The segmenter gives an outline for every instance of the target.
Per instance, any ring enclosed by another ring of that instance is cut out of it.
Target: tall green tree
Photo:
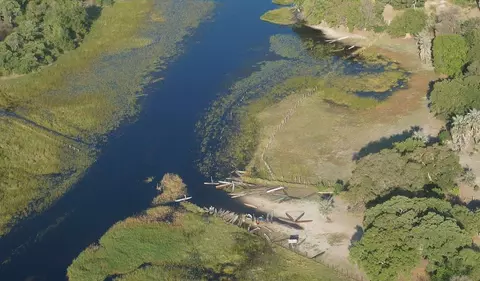
[[[470,108],[480,108],[480,99],[478,96],[478,89],[480,89],[480,76],[475,75],[472,72],[473,75],[451,79],[443,80],[435,83],[432,91],[430,95],[430,108],[432,112],[445,118],[451,117],[455,115],[463,115],[467,113]],[[472,71],[476,70],[472,67]]]
[[[462,74],[463,68],[467,61],[467,56],[468,48],[466,40],[460,35],[454,34],[446,34],[444,35],[440,35],[435,38],[433,44],[433,52],[434,66],[437,72],[451,76],[458,76]]]
[[[472,213],[465,207],[458,206],[454,207],[449,203],[440,199],[428,198],[409,198],[401,196],[397,196],[384,203],[371,208],[366,211],[364,219],[364,234],[360,241],[354,244],[350,253],[351,257],[365,270],[372,281],[384,281],[397,280],[400,275],[404,274],[408,276],[410,271],[423,259],[428,260],[427,270],[436,280],[448,280],[452,276],[468,274],[473,274],[469,267],[480,259],[479,253],[472,249],[472,239],[470,234],[465,230],[465,226],[456,218],[456,213],[461,208],[460,213],[478,217],[478,214]],[[468,255],[469,260],[462,260]],[[444,270],[450,266],[451,270]],[[461,222],[466,223],[466,219]]]
[[[53,62],[59,55],[66,51],[76,48],[84,37],[88,30],[87,14],[85,8],[80,0],[37,0],[33,1],[15,0],[0,0],[0,22],[8,22],[13,28],[2,42],[0,42],[0,49],[2,52],[0,55],[0,75],[15,73],[27,73],[33,71],[39,67]]]
[[[411,34],[418,34],[423,30],[426,25],[427,17],[423,9],[410,9],[405,9],[404,13],[394,18],[391,23],[387,30],[389,34],[393,35],[398,37],[403,36],[408,33]]]
[[[0,21],[1,21],[9,25],[14,25],[14,19],[21,14],[21,7],[19,2],[15,0],[0,0]]]
[[[397,9],[414,8],[423,7],[425,3],[425,0],[381,0],[379,1],[385,4],[385,5],[388,4],[392,5],[393,7]]]
[[[348,183],[348,196],[356,203],[365,204],[387,195],[395,191],[401,190],[413,193],[423,192],[425,186],[429,184],[433,184],[445,192],[451,191],[455,185],[455,181],[463,172],[463,170],[458,162],[458,157],[447,146],[436,145],[426,146],[421,142],[410,139],[404,142],[398,143],[391,149],[385,149],[377,153],[369,155],[359,160]]]

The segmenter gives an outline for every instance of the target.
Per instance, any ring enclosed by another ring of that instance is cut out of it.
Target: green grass
[[[377,74],[367,73],[363,73],[359,75],[353,76],[339,76],[332,78],[327,82],[329,86],[340,89],[349,93],[362,92],[371,92],[382,93],[386,92],[399,85],[403,81],[407,79],[406,72],[399,70],[389,70]]]
[[[136,32],[144,23],[149,10],[152,9],[153,1],[145,0],[140,1],[129,1],[119,2],[111,7],[107,7],[103,9],[101,17],[93,24],[91,31],[85,39],[81,46],[77,49],[61,56],[57,62],[47,67],[36,73],[15,78],[6,79],[0,80],[1,89],[0,96],[0,107],[4,108],[9,107],[13,107],[24,102],[30,101],[37,96],[49,91],[61,88],[65,85],[65,78],[79,71],[87,71],[93,60],[107,53],[114,53],[147,43],[136,36]],[[33,87],[37,90],[32,93]]]
[[[101,238],[98,245],[91,246],[80,254],[69,267],[67,275],[70,281],[91,281],[102,280],[113,275],[119,276],[113,280],[131,281],[168,280],[207,280],[202,278],[215,276],[215,280],[235,280],[282,280],[342,280],[336,273],[324,266],[279,247],[275,247],[275,253],[268,252],[264,240],[248,233],[241,228],[228,224],[217,218],[210,218],[209,224],[204,220],[195,205],[183,204],[188,210],[174,210],[167,207],[157,207],[148,211],[142,217],[130,218],[115,225]],[[165,217],[168,213],[175,218],[172,223],[162,222],[157,220]]]
[[[68,147],[72,143],[67,138],[74,138],[93,144],[103,141],[105,135],[118,127],[122,120],[133,116],[139,111],[137,99],[143,87],[150,79],[148,74],[153,70],[165,68],[165,61],[174,57],[179,53],[178,43],[205,19],[210,15],[214,5],[211,1],[177,0],[158,1],[152,0],[116,1],[114,5],[103,9],[101,15],[94,23],[91,30],[79,48],[63,55],[53,64],[28,75],[0,79],[0,110],[8,109],[40,126],[33,126],[25,122],[4,118],[0,120],[1,133],[0,140],[0,208],[0,236],[6,233],[13,223],[35,211],[41,211],[66,191],[83,173],[94,159],[93,152],[86,147],[80,147],[80,153]],[[49,133],[49,130],[59,133]],[[175,13],[180,8],[181,12]]]
[[[290,25],[295,23],[294,15],[293,14],[291,8],[287,7],[283,7],[278,9],[272,10],[267,12],[261,16],[261,20],[262,20],[276,24],[283,25]]]
[[[279,5],[292,5],[294,1],[292,0],[273,0],[272,3]]]
[[[2,117],[0,121],[0,175],[0,235],[8,231],[11,222],[17,217],[21,217],[35,211],[39,211],[56,199],[66,190],[71,180],[78,178],[93,160],[92,152],[88,148],[43,130],[31,126],[17,119]],[[29,204],[35,200],[38,204]],[[74,146],[77,150],[72,150]]]

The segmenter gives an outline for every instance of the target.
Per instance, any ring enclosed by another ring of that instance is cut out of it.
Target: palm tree
[[[451,132],[453,149],[463,151],[468,150],[468,151],[474,148],[474,146],[480,142],[480,111],[476,109],[472,109],[465,115],[460,115],[452,117],[452,127]]]

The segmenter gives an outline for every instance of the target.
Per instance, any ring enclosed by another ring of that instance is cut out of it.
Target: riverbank
[[[174,280],[201,280],[205,279],[226,280],[321,280],[339,281],[346,279],[331,269],[273,244],[264,238],[250,233],[247,223],[237,226],[225,222],[220,218],[192,204],[184,202],[173,206],[154,206],[141,214],[117,223],[108,230],[97,243],[90,246],[75,259],[68,269],[68,277],[70,281],[84,281],[103,280],[113,277],[117,280]],[[178,176],[166,175],[162,181],[159,197],[165,199],[164,194],[180,196],[182,192],[177,186],[184,186]]]
[[[324,95],[306,95],[310,89],[305,89],[291,95],[272,105],[266,107],[256,115],[260,134],[258,145],[252,159],[247,166],[246,176],[260,176],[262,180],[252,180],[266,185],[270,182],[275,182],[271,187],[284,186],[283,182],[288,182],[288,193],[298,188],[313,191],[312,186],[334,192],[335,182],[343,184],[349,180],[358,158],[370,153],[374,153],[412,135],[412,128],[418,127],[427,136],[436,137],[445,123],[435,118],[429,111],[426,97],[430,82],[439,78],[431,69],[421,64],[414,49],[414,41],[410,39],[392,40],[383,39],[376,45],[370,46],[362,50],[364,60],[369,61],[380,56],[390,63],[396,63],[398,67],[408,72],[408,79],[403,87],[394,90],[389,97],[370,108],[354,108],[325,101]],[[352,242],[361,237],[362,213],[351,213],[351,204],[338,196],[334,196],[329,210],[324,213],[319,212],[329,201],[324,199],[318,199],[319,195],[309,196],[303,199],[292,198],[284,203],[277,200],[285,195],[279,192],[279,196],[252,194],[240,197],[240,201],[256,207],[263,212],[273,212],[278,216],[286,218],[285,212],[306,212],[302,220],[313,221],[299,224],[303,230],[293,230],[285,225],[274,223],[271,229],[284,235],[295,233],[306,239],[300,248],[309,258],[321,253],[318,259],[325,263],[337,266],[348,272],[354,272],[358,276],[366,276],[349,260],[349,248]],[[300,198],[305,196],[288,195]]]
[[[177,55],[181,49],[177,44],[212,13],[213,3],[206,1],[142,1],[122,1],[103,9],[100,16],[93,25],[90,33],[79,48],[64,55],[55,63],[35,73],[0,81],[0,108],[12,112],[28,122],[21,122],[10,115],[0,117],[0,127],[4,133],[0,136],[2,158],[0,162],[0,236],[4,235],[21,219],[44,210],[65,193],[84,173],[95,160],[98,146],[102,144],[109,133],[125,120],[133,117],[139,111],[138,100],[141,95],[142,86],[149,81],[149,72],[165,68],[166,62]],[[172,16],[179,8],[183,14]]]
[[[281,180],[303,184],[314,184],[348,179],[354,166],[355,155],[367,149],[375,150],[384,146],[380,140],[395,135],[400,137],[414,127],[420,127],[427,135],[436,136],[444,123],[433,116],[428,110],[426,96],[430,81],[436,80],[438,76],[430,69],[424,67],[418,59],[416,53],[411,51],[414,44],[413,40],[405,40],[403,48],[398,48],[398,41],[389,42],[389,49],[372,46],[363,50],[363,54],[368,58],[370,54],[381,55],[389,61],[398,63],[399,67],[409,73],[408,79],[404,87],[395,90],[390,97],[370,109],[360,110],[340,106],[326,102],[321,96],[315,95],[305,97],[301,94],[293,95],[259,113],[258,117],[261,137],[254,157],[247,169],[271,180]],[[290,112],[293,105],[299,103],[294,113]],[[381,41],[383,47],[389,41]],[[288,115],[288,123],[282,119]]]
[[[348,211],[348,203],[338,196],[331,194],[326,194],[322,197],[319,193],[304,199],[291,199],[287,201],[279,202],[277,198],[283,195],[281,191],[268,194],[248,195],[240,198],[242,202],[256,206],[258,211],[274,214],[275,218],[281,220],[265,225],[274,232],[270,236],[281,237],[287,237],[291,235],[298,235],[301,242],[295,250],[302,255],[337,269],[338,272],[344,272],[358,280],[367,278],[362,271],[349,260],[349,248],[361,235],[361,229],[363,218],[362,214],[355,214]],[[284,221],[293,223],[287,216],[291,216],[295,219],[302,214],[297,225],[301,229],[296,229],[280,222]],[[289,188],[288,194],[297,194],[302,191]],[[288,247],[282,240],[277,243],[283,244]]]

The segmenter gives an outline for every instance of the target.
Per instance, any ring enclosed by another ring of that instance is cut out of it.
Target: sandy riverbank
[[[309,257],[313,257],[319,255],[316,259],[328,265],[340,267],[341,270],[356,273],[354,275],[363,276],[363,273],[353,264],[348,260],[349,248],[352,239],[356,239],[359,234],[357,232],[362,223],[362,215],[358,215],[347,211],[347,203],[339,197],[334,198],[332,207],[327,214],[322,214],[324,203],[318,195],[312,196],[308,199],[298,200],[291,200],[280,203],[272,201],[276,196],[275,195],[257,194],[242,197],[240,200],[244,203],[255,205],[259,210],[267,213],[272,212],[277,219],[288,221],[287,213],[295,218],[304,212],[300,220],[311,221],[297,224],[304,229],[295,229],[287,225],[276,222],[261,224],[272,230],[271,236],[274,241],[281,240],[282,245],[290,235],[299,235],[299,244],[297,248],[298,252]],[[282,194],[279,190],[276,194]]]

